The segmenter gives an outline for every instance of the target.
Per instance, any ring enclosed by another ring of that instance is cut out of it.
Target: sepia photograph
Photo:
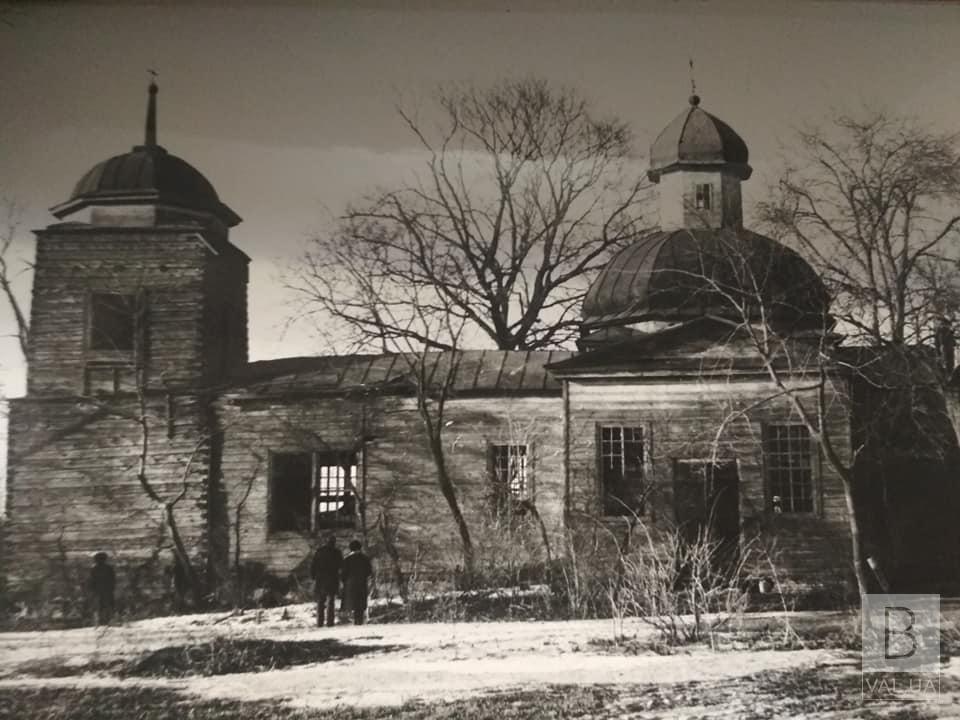
[[[0,720],[601,720],[960,719],[960,57],[960,2],[889,0],[204,0],[0,2]]]

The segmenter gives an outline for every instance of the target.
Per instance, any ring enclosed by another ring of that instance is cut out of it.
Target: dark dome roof
[[[765,236],[743,229],[685,229],[655,232],[638,240],[615,255],[592,283],[583,302],[582,319],[585,328],[633,323],[647,320],[680,321],[705,315],[731,316],[733,310],[723,292],[737,296],[742,279],[754,278],[764,299],[764,310],[779,320],[820,327],[829,305],[829,297],[819,276],[796,252]],[[756,291],[743,291],[740,298],[756,297]]]
[[[212,213],[229,225],[235,225],[239,220],[233,212],[221,202],[211,183],[196,169],[185,161],[169,153],[160,146],[136,146],[130,152],[112,157],[96,165],[83,176],[76,185],[66,206],[73,205],[79,201],[116,203],[126,200],[145,200],[193,210]]]
[[[158,86],[152,81],[148,88],[148,98],[144,144],[135,146],[130,152],[112,157],[96,165],[83,176],[76,185],[69,200],[53,208],[54,215],[61,219],[88,205],[136,205],[147,203],[213,214],[229,228],[242,221],[229,207],[222,203],[210,182],[190,164],[171,154],[157,144],[157,104]]]
[[[695,95],[690,98],[690,105],[667,126],[658,136],[651,147],[649,175],[655,182],[663,171],[674,166],[729,165],[745,180],[753,172],[748,164],[749,156],[748,148],[742,138],[727,124],[699,107],[699,98]]]

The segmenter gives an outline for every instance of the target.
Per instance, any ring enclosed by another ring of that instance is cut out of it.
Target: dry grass
[[[882,697],[862,705],[859,673],[851,667],[824,666],[800,670],[763,672],[743,678],[704,683],[604,686],[553,686],[530,690],[482,695],[452,702],[411,703],[398,707],[307,709],[292,708],[282,702],[247,702],[193,698],[173,690],[137,686],[81,688],[0,688],[0,717],[24,720],[173,720],[188,717],[192,720],[222,720],[240,717],[251,720],[375,720],[530,720],[548,718],[556,720],[603,720],[626,717],[649,718],[696,717],[738,718],[752,720],[798,717],[850,717],[893,720],[931,720],[939,715],[931,706],[914,701]],[[956,687],[943,690],[958,692]]]
[[[545,690],[491,695],[447,703],[411,703],[400,707],[359,709],[343,707],[326,710],[293,709],[283,703],[249,702],[196,699],[170,690],[140,687],[78,689],[74,688],[26,689],[28,688],[0,689],[0,717],[27,720],[176,720],[187,717],[193,720],[223,720],[242,717],[246,720],[376,720],[391,718],[401,720],[533,720],[543,718],[567,719],[606,716],[604,710],[616,696],[608,687],[564,687]]]

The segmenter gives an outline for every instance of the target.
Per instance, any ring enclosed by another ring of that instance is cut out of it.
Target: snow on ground
[[[450,700],[484,692],[535,688],[556,684],[595,684],[638,685],[714,681],[730,682],[762,671],[800,669],[835,663],[839,673],[856,671],[841,654],[822,650],[777,651],[767,650],[713,652],[703,647],[673,655],[624,655],[605,651],[594,643],[614,638],[613,620],[576,621],[344,625],[317,629],[311,604],[237,614],[201,615],[151,619],[102,629],[91,628],[27,633],[0,633],[0,687],[14,685],[112,685],[134,683],[174,688],[210,698],[287,701],[294,705],[316,707],[398,705],[411,700]],[[331,638],[363,651],[344,659],[263,672],[178,679],[121,679],[90,674],[64,678],[18,678],[17,666],[56,659],[80,666],[138,655],[146,650],[211,641],[216,637],[301,641]],[[623,630],[628,637],[653,638],[653,629],[639,621],[626,620]],[[843,621],[838,613],[794,614],[795,622]],[[776,615],[751,615],[751,623],[776,623]],[[960,679],[957,662],[945,668],[945,676]]]
[[[477,649],[468,655],[447,651],[420,657],[411,652],[371,659],[352,659],[332,666],[292,668],[251,686],[243,675],[193,679],[186,686],[201,696],[255,700],[286,697],[295,705],[323,707],[345,704],[360,706],[399,705],[411,700],[450,700],[482,692],[530,688],[555,684],[575,684],[668,683],[736,677],[768,669],[780,669],[813,663],[823,655],[814,651],[741,653],[733,662],[718,663],[716,657],[706,653],[682,656],[624,656],[582,653],[576,659],[564,654],[546,656],[538,652],[497,652],[485,657],[477,657]]]

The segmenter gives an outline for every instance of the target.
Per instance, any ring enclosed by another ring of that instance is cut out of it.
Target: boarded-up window
[[[137,323],[137,298],[133,295],[114,293],[92,293],[91,304],[89,347],[94,350],[107,350],[130,351],[134,349]]]
[[[814,487],[813,458],[810,435],[807,426],[796,424],[787,425],[768,425],[764,427],[763,437],[764,447],[764,460],[768,483],[770,501],[775,512],[814,512]]]
[[[645,449],[643,427],[600,426],[599,431],[599,458],[602,501],[604,515],[628,515],[643,511]]]
[[[696,209],[709,210],[712,206],[712,188],[710,184],[696,184],[695,205]]]
[[[512,507],[512,504],[523,499],[527,496],[529,487],[528,480],[527,445],[495,444],[490,446],[492,475],[491,479],[494,510],[501,513]]]
[[[354,527],[356,504],[354,481],[357,475],[356,455],[352,453],[300,453],[272,453],[271,458],[270,488],[268,517],[270,531],[286,531],[306,533],[316,530]]]

